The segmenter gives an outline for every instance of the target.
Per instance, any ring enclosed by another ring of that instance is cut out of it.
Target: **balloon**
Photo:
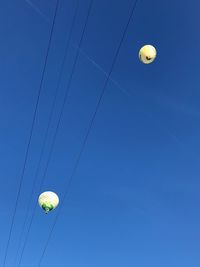
[[[139,57],[141,61],[145,64],[149,64],[153,62],[155,60],[157,52],[156,51],[155,47],[151,45],[146,45],[142,47],[139,52]]]
[[[45,212],[46,214],[50,211],[54,209],[58,206],[59,202],[59,198],[58,198],[57,194],[53,193],[55,192],[48,191],[47,192],[43,192],[40,196],[39,195],[38,202],[40,206]]]

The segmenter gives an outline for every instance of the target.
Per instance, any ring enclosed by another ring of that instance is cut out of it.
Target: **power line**
[[[57,84],[50,113],[48,121],[48,126],[47,126],[45,134],[41,151],[37,169],[35,177],[34,182],[30,196],[28,205],[25,218],[26,218],[23,225],[22,232],[20,236],[20,239],[19,244],[21,243],[25,227],[27,220],[30,207],[31,201],[33,197],[34,190],[39,173],[40,168],[42,159],[43,157],[47,139],[49,133],[50,127],[55,109],[56,102],[61,82],[63,74],[65,64],[66,60],[69,50],[69,46],[72,36],[72,34],[77,15],[78,12],[79,0],[76,1],[75,11],[72,20],[72,22],[67,40],[65,48],[63,60],[62,61],[60,70]],[[20,266],[25,247],[29,234],[31,226],[32,226],[32,222],[34,218],[37,205],[37,201],[34,206],[33,212],[30,221],[27,234],[23,245],[18,265],[16,266]],[[44,175],[40,185],[40,191],[44,180],[48,166],[48,164],[47,163],[45,170],[45,175]],[[15,264],[16,262],[19,251],[20,247],[19,245],[16,255]],[[49,162],[49,161],[50,160],[46,161]]]
[[[80,53],[79,53],[83,40],[88,21],[91,11],[94,0],[90,0],[90,4],[89,5],[87,14],[86,18],[82,32],[80,40],[78,46],[77,53],[76,53],[74,61],[68,82],[67,84],[63,102],[61,108],[56,127],[51,145],[50,151],[45,169],[42,181],[40,188],[41,189],[43,185],[47,172],[51,159],[53,151],[55,145],[58,132],[61,122],[65,106],[68,99],[69,91],[73,78],[77,62],[78,62],[79,56]]]
[[[50,33],[50,37],[48,42],[47,51],[45,57],[44,65],[43,67],[42,74],[40,82],[39,89],[37,97],[36,104],[34,110],[33,118],[30,131],[30,135],[29,138],[25,155],[25,159],[23,164],[22,171],[20,178],[19,186],[17,194],[16,202],[15,203],[13,215],[12,217],[10,229],[6,246],[6,249],[4,258],[3,263],[3,267],[5,267],[8,251],[12,233],[15,218],[20,195],[25,171],[28,158],[29,151],[32,138],[33,134],[33,131],[36,119],[37,113],[42,87],[44,79],[49,53],[52,39],[53,31],[55,24],[56,17],[59,4],[59,0],[57,0],[54,15],[52,25]]]
[[[55,109],[56,102],[58,94],[63,73],[66,60],[69,50],[69,46],[71,39],[73,30],[77,15],[78,9],[78,5],[79,1],[77,0],[76,2],[75,11],[72,20],[72,22],[67,40],[64,53],[64,56],[62,61],[60,70],[57,84],[53,99],[53,103],[52,104],[48,121],[48,123],[44,137],[44,138],[38,164],[35,176],[34,182],[30,196],[27,209],[24,224],[23,222],[22,232],[21,232],[19,244],[21,243],[27,221],[28,215],[30,209],[31,201],[33,197],[34,189],[36,186],[36,182],[38,178],[41,165],[42,159],[43,158],[46,144],[49,133],[50,127]],[[34,210],[31,217],[31,222],[35,216],[35,212],[36,206],[35,204],[34,209]],[[16,255],[15,262],[13,263],[16,263],[19,252],[20,246],[18,246],[18,249]],[[22,258],[23,253],[24,249],[24,245],[22,251],[20,258],[19,265]],[[41,186],[40,184],[40,188],[41,190]]]
[[[107,77],[108,75],[106,71],[93,59],[84,51],[81,49],[80,48],[80,53],[90,62],[103,74]],[[110,77],[109,80],[119,89],[125,94],[130,97],[130,95],[128,91],[121,87],[119,83],[117,81]],[[74,44],[75,49],[78,49],[78,47]]]
[[[50,240],[54,229],[61,211],[64,205],[63,205],[66,198],[73,179],[76,172],[82,155],[84,150],[95,119],[101,103],[107,86],[111,75],[118,57],[120,50],[128,30],[128,28],[139,0],[135,0],[131,9],[131,11],[120,41],[113,59],[110,70],[106,79],[97,103],[96,108],[94,112],[87,131],[80,150],[71,175],[69,179],[63,199],[61,203],[61,206],[57,214],[51,229],[43,250],[41,256],[39,260],[38,267],[40,267]]]
[[[50,151],[45,169],[43,178],[41,182],[40,189],[42,188],[44,180],[45,179],[48,168],[51,158],[52,154],[55,144],[59,127],[60,125],[64,110],[64,108],[68,98],[68,95],[71,84],[75,69],[79,56],[79,52],[77,49],[77,51],[71,73],[66,89],[66,90],[63,103],[61,109],[59,116],[58,122],[56,126],[56,129],[54,134],[53,139],[51,146]],[[94,0],[91,0],[89,6],[85,22],[81,36],[79,43],[79,48],[80,48],[83,41],[83,37],[84,37],[87,24]],[[37,203],[35,203],[34,211],[30,221],[30,223],[26,237],[22,252],[22,254],[20,258],[20,262],[18,266],[20,265],[23,253],[25,248],[33,221],[34,216],[36,208]]]

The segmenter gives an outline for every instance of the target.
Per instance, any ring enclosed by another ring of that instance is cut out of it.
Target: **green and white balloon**
[[[55,192],[48,191],[47,192],[43,192],[40,196],[39,195],[38,202],[40,206],[45,212],[46,214],[50,211],[54,209],[58,206],[59,202],[59,198],[58,198],[57,194],[53,193]]]

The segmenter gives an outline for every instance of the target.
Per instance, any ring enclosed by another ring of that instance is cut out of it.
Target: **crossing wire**
[[[27,207],[26,214],[19,240],[19,245],[16,254],[14,265],[15,266],[19,252],[20,248],[20,244],[21,244],[25,229],[25,227],[27,224],[28,216],[32,199],[33,199],[34,190],[36,186],[38,178],[42,160],[44,156],[45,149],[47,140],[49,133],[52,120],[55,109],[56,103],[61,82],[66,61],[68,55],[70,42],[72,37],[72,34],[77,15],[79,1],[77,0],[76,2],[75,11],[72,20],[72,22],[67,40],[65,48],[63,60],[62,61],[57,84],[53,99],[53,101],[50,112],[48,120],[48,124],[45,133],[41,151],[35,175],[35,177]],[[25,239],[19,259],[19,262],[17,266],[20,266],[22,258],[22,256],[25,248],[24,244],[26,243],[27,236]],[[37,203],[36,203],[33,210],[30,221],[32,221],[35,215],[35,214]],[[45,177],[43,177],[42,182],[44,178]],[[40,184],[40,188],[41,190],[41,186]],[[30,227],[29,225],[28,228]]]
[[[64,196],[61,202],[60,209],[59,209],[53,224],[43,250],[41,256],[39,260],[38,267],[40,267],[46,251],[51,238],[52,234],[57,222],[62,209],[70,187],[73,179],[77,170],[80,160],[84,151],[90,133],[92,128],[98,111],[107,87],[110,78],[117,60],[120,50],[128,30],[128,28],[139,0],[135,0],[131,9],[130,14],[121,38],[115,54],[109,71],[104,84],[100,95],[94,112],[88,128],[84,139],[79,153],[76,161],[71,175],[68,181],[64,195]],[[78,48],[80,49],[80,45]]]
[[[5,253],[2,266],[5,267],[6,262],[8,253],[9,246],[13,229],[15,217],[16,216],[17,208],[21,191],[22,185],[24,179],[24,175],[27,163],[28,157],[29,152],[35,124],[36,120],[38,107],[44,79],[47,63],[51,44],[54,27],[59,4],[59,0],[57,0],[56,3],[53,19],[52,26],[51,25],[50,35],[47,47],[47,49],[45,57],[43,69],[38,92],[37,96],[36,105],[35,105],[33,117],[30,132],[29,138],[25,154],[25,157],[22,169],[18,190],[16,199],[13,213],[11,221],[11,224],[6,245]]]
[[[42,188],[46,175],[51,158],[52,154],[55,144],[59,127],[61,122],[64,110],[64,108],[68,98],[69,89],[71,85],[75,69],[79,56],[79,50],[77,50],[77,52],[75,56],[75,59],[73,64],[72,69],[68,82],[64,98],[58,120],[56,127],[56,128],[51,145],[50,151],[45,169],[43,179],[41,180],[40,189]],[[22,251],[20,258],[19,264],[16,266],[20,266],[25,248],[28,240],[28,238],[33,221],[35,215],[37,204],[37,202],[35,202],[34,210],[32,215],[28,229]],[[94,0],[91,0],[89,4],[88,10],[82,32],[81,37],[79,43],[79,48],[81,47],[85,33],[86,28],[87,24]]]

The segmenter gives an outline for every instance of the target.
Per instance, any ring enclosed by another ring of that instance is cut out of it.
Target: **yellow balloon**
[[[139,52],[139,58],[144,64],[148,64],[152,63],[155,59],[157,54],[155,47],[151,45],[146,45],[142,47]]]

